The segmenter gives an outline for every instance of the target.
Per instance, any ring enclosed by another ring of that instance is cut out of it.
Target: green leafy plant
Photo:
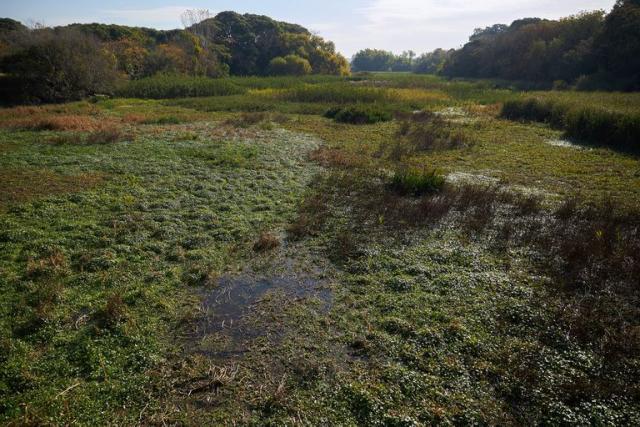
[[[354,105],[356,106],[337,107],[333,107],[326,112],[324,116],[341,123],[360,124],[370,124],[392,120],[392,114],[385,109],[376,105],[372,106],[364,105]]]
[[[407,168],[396,171],[391,177],[390,186],[393,190],[401,194],[406,195],[419,196],[425,194],[439,192],[444,186],[445,182],[445,178],[435,170],[426,168],[422,169]]]

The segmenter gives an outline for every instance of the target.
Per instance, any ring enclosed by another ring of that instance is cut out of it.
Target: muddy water
[[[244,354],[258,340],[274,343],[279,340],[283,330],[277,326],[278,309],[284,310],[287,304],[292,304],[308,298],[314,298],[320,301],[323,310],[328,310],[331,303],[331,295],[326,280],[312,274],[305,275],[287,274],[268,276],[247,273],[236,276],[224,276],[220,278],[216,287],[202,292],[202,314],[193,331],[194,352],[205,354],[210,357],[221,358],[235,357]]]

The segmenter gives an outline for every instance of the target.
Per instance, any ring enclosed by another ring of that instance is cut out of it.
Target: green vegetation
[[[335,120],[335,122],[357,124],[371,124],[379,122],[388,121],[392,119],[392,114],[388,111],[376,105],[375,106],[363,105],[354,105],[350,106],[333,107],[326,112],[324,116]]]
[[[0,423],[12,425],[524,425],[637,425],[640,421],[640,297],[637,281],[640,276],[640,159],[618,132],[607,130],[614,118],[631,130],[640,107],[637,94],[560,91],[520,92],[512,82],[447,80],[431,75],[378,73],[351,77],[332,75],[206,78],[163,75],[128,82],[118,97],[73,103],[0,109],[0,394]],[[585,146],[563,140],[571,122],[582,111],[597,111],[578,120],[586,141],[598,134],[599,145]]]
[[[277,57],[271,60],[269,64],[269,72],[273,75],[285,75],[302,76],[311,74],[312,68],[309,61],[296,55],[288,55],[285,57]]]
[[[611,12],[607,15],[601,10],[581,13],[557,20],[534,18],[519,19],[508,25],[501,23],[489,27],[476,29],[462,48],[455,50],[437,49],[414,58],[415,54],[410,51],[397,56],[390,52],[374,49],[362,49],[353,58],[352,65],[355,71],[412,71],[416,73],[438,74],[452,78],[456,77],[494,79],[526,82],[529,87],[543,89],[575,87],[579,90],[619,90],[632,91],[640,89],[640,14],[640,4],[635,0],[617,0]]]
[[[352,66],[354,71],[367,72],[380,72],[384,71],[403,72],[411,71],[413,66],[413,59],[416,54],[412,51],[406,51],[399,55],[396,55],[391,52],[374,49],[366,49],[356,53],[352,60]]]
[[[409,195],[418,196],[429,193],[433,193],[441,190],[445,183],[445,177],[432,170],[425,169],[420,170],[414,169],[410,169],[398,171],[393,174],[390,184],[392,189],[402,194]]]
[[[288,89],[277,96],[284,101],[299,102],[322,103],[338,103],[342,104],[363,103],[370,103],[377,102],[382,103],[394,101],[394,95],[382,89],[365,87],[357,87],[344,82],[340,84],[326,84],[310,85]]]
[[[204,77],[191,77],[175,75],[157,75],[152,77],[128,82],[125,86],[116,91],[116,95],[120,97],[151,99],[221,96],[235,95],[244,93],[246,90],[225,79],[211,79]]]
[[[502,110],[502,116],[508,119],[537,121],[549,124],[557,128],[565,130],[567,137],[598,144],[609,145],[621,149],[634,151],[638,149],[638,142],[640,138],[640,112],[628,112],[612,111],[601,106],[588,106],[576,103],[569,103],[551,99],[528,98],[506,102]]]
[[[302,75],[310,74],[343,76],[349,74],[349,65],[345,58],[335,51],[335,46],[298,25],[275,21],[265,16],[223,12],[214,17],[189,11],[184,17],[190,25],[184,30],[160,31],[149,29],[100,24],[76,24],[65,27],[29,30],[13,20],[3,21],[0,30],[0,73],[7,74],[1,87],[4,103],[16,104],[69,101],[81,99],[94,94],[111,94],[117,91],[121,78],[134,81],[124,92],[132,96],[155,97],[197,96],[218,94],[214,86],[222,86],[227,83],[215,83],[195,80],[172,89],[170,82],[160,82],[164,77],[138,84],[136,80],[163,74],[216,78],[232,75],[267,75],[271,74]],[[163,87],[157,91],[152,90],[154,86]],[[168,80],[180,80],[174,76]]]

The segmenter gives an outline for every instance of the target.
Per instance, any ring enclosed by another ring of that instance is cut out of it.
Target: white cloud
[[[136,23],[136,25],[155,24],[156,26],[160,23],[164,25],[173,25],[174,28],[180,26],[180,19],[182,14],[189,9],[196,9],[193,7],[175,5],[155,8],[143,9],[118,9],[102,10],[101,14],[115,20],[122,22],[127,22]]]
[[[612,6],[612,0],[565,1],[561,2],[554,0],[523,0],[519,1],[507,0],[485,0],[481,1],[457,0],[374,0],[370,5],[360,10],[371,25],[385,25],[398,22],[413,23],[447,20],[451,24],[455,25],[455,20],[476,16],[502,16],[516,14],[521,14],[520,17],[530,16],[555,17],[571,14],[584,10],[590,10]]]
[[[399,52],[408,49],[422,52],[441,47],[446,48],[457,47],[464,43],[475,28],[501,23],[508,24],[517,19],[527,17],[556,18],[577,13],[584,10],[610,9],[615,0],[484,0],[480,1],[462,0],[372,0],[369,5],[356,11],[362,20],[348,29],[326,31],[327,36],[333,36],[340,48],[350,55],[364,47],[375,47]]]

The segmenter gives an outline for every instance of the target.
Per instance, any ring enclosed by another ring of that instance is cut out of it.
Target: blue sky
[[[615,0],[385,0],[331,0],[309,1],[281,0],[179,0],[159,1],[139,0],[121,1],[71,0],[0,0],[0,17],[8,17],[25,22],[36,21],[52,26],[80,22],[101,22],[169,29],[181,27],[180,16],[185,9],[207,9],[214,13],[225,10],[262,14],[281,20],[298,23],[336,43],[338,50],[349,57],[359,49],[373,47],[399,52],[410,48],[419,53],[432,50],[438,47],[455,48],[463,44],[474,29],[498,23],[509,23],[515,19],[534,16],[546,18],[556,18],[577,13],[583,10],[605,9],[610,10]]]

